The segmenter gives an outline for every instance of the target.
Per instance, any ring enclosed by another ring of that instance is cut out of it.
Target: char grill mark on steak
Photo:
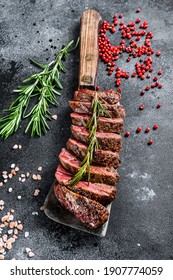
[[[92,103],[90,102],[77,101],[71,100],[73,101],[69,101],[69,104],[71,108],[75,113],[86,114],[92,114]],[[116,103],[116,104],[111,105],[107,103],[105,104],[103,104],[104,109],[108,112],[111,117],[116,118],[124,118],[126,114],[125,115],[125,110],[123,106]]]
[[[64,186],[61,185],[57,183],[55,183],[54,188],[54,192],[56,197],[63,207],[70,211],[75,217],[83,223],[89,228],[91,229],[95,229],[99,227],[105,223],[108,219],[109,213],[106,207],[103,206],[103,205],[96,201],[86,198],[86,197],[73,192]]]
[[[113,133],[106,133],[96,132],[96,136],[100,147],[100,149],[120,152],[122,148],[122,139],[121,135]],[[72,125],[71,127],[71,131],[73,136],[75,139],[84,143],[89,144],[90,140],[89,139],[89,131],[83,127],[80,127]]]
[[[102,165],[103,166],[111,166],[115,168],[118,168],[120,165],[119,153],[115,152],[102,150],[100,149],[96,149],[94,153],[93,162],[93,163]],[[83,160],[87,152],[87,150],[88,146],[74,139],[70,138],[69,139],[66,144],[68,150],[70,150],[75,156],[81,160]]]
[[[104,184],[94,183],[89,183],[84,181],[80,181],[73,187],[71,187],[69,182],[72,178],[73,175],[62,167],[63,166],[59,164],[55,174],[57,180],[60,185],[64,185],[65,186],[72,191],[79,194],[84,196],[90,199],[96,200],[97,201],[104,205],[105,205],[111,202],[115,199],[116,193],[116,187]]]
[[[97,93],[98,100],[103,104],[106,103],[111,104],[111,105],[116,103],[120,101],[121,99],[121,95],[120,93],[116,91],[111,89],[112,90],[100,91],[94,91],[87,89],[78,89],[80,90],[76,90],[74,94],[74,100],[79,101],[86,101],[92,102],[93,98],[94,98],[96,93]]]
[[[99,132],[120,133],[124,131],[123,123],[123,119],[121,118],[113,118],[99,117],[97,121],[97,131]],[[79,126],[86,126],[87,122],[90,118],[90,116],[85,114],[81,114],[75,113],[74,112],[70,114],[72,121],[73,124]]]
[[[94,183],[104,183],[109,185],[113,185],[115,186],[117,182],[119,182],[120,177],[117,171],[112,167],[104,167],[92,165],[90,167],[90,181]],[[81,162],[74,156],[64,148],[63,148],[60,154],[59,155],[59,159],[63,167],[68,170],[73,174],[75,174],[79,171]],[[87,180],[87,174],[84,175],[84,180]]]

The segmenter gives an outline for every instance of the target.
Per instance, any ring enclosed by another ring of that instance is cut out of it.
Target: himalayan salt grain
[[[16,143],[13,147],[13,149],[18,149],[18,145]]]
[[[19,145],[19,149],[22,149],[22,145]]]
[[[21,200],[22,196],[20,195],[16,197],[19,199],[17,200]]]
[[[19,167],[15,167],[15,171],[18,172],[19,171]]]
[[[10,193],[14,190],[13,189],[11,186],[8,190],[9,194]]]
[[[21,224],[20,223],[17,227],[18,230],[22,231],[23,229],[23,225]]]
[[[3,182],[0,182],[0,187],[4,186],[3,185]]]
[[[15,163],[11,164],[11,168],[14,169],[15,168],[15,164],[13,164]]]
[[[53,120],[57,120],[58,116],[57,118],[57,115],[53,115],[51,116]]]
[[[41,175],[38,174],[37,176],[37,180],[41,180],[42,179]]]
[[[25,249],[26,253],[28,253],[32,250],[29,248],[27,248]]]
[[[33,180],[37,180],[37,175],[33,174],[32,177]]]
[[[4,260],[4,255],[2,254],[0,254],[0,260]]]
[[[37,170],[39,171],[42,171],[43,168],[40,166],[40,168],[39,166]]]
[[[2,207],[5,203],[3,200],[0,200],[0,204]]]
[[[26,239],[29,235],[29,232],[25,232],[25,234],[24,235]]]
[[[31,251],[28,253],[28,256],[31,258],[34,256],[36,255]]]
[[[35,189],[34,194],[34,196],[38,196],[40,192],[40,189]]]

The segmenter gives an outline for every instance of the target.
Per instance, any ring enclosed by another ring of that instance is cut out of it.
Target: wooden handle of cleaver
[[[80,41],[80,54],[79,75],[79,88],[88,88],[95,89],[96,83],[96,79],[98,67],[98,61],[99,57],[98,52],[98,39],[99,25],[101,21],[101,16],[96,10],[92,9],[91,10],[87,10],[83,12],[81,19]]]

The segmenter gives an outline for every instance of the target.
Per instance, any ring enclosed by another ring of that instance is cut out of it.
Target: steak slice
[[[119,182],[120,177],[117,171],[112,167],[104,167],[92,165],[90,165],[90,181],[94,183],[104,183],[109,185],[113,185],[115,186],[117,182]],[[60,154],[59,155],[59,159],[63,167],[68,170],[73,174],[75,174],[79,171],[81,162],[73,155],[64,148],[63,148]],[[87,180],[87,174],[85,174],[83,179],[86,180]]]
[[[69,104],[71,108],[75,113],[88,114],[92,114],[92,104],[91,102],[75,101],[71,100],[73,101],[69,101]],[[126,116],[124,107],[118,104],[118,103],[111,105],[107,103],[105,104],[103,104],[103,106],[107,112],[111,117],[118,118],[124,118]]]
[[[121,118],[113,118],[99,117],[97,121],[97,131],[101,132],[120,133],[124,131],[123,123],[123,119]],[[74,113],[74,112],[70,114],[72,121],[73,124],[79,126],[86,126],[87,122],[90,118],[90,115]]]
[[[72,191],[86,197],[97,201],[104,205],[108,204],[109,203],[115,199],[116,191],[117,191],[115,187],[110,185],[94,183],[89,183],[84,181],[80,181],[73,187],[70,186],[69,182],[72,178],[73,175],[62,167],[63,166],[59,164],[55,175],[57,180],[60,185],[64,185],[65,186]]]
[[[103,104],[104,103],[114,104],[120,101],[121,99],[121,95],[120,93],[116,91],[111,89],[112,90],[100,91],[95,91],[87,89],[78,89],[80,90],[76,90],[74,94],[74,100],[79,101],[88,101],[92,102],[93,98],[94,98],[96,93],[97,93],[98,100]]]
[[[93,162],[104,166],[111,166],[115,168],[118,168],[120,164],[119,153],[115,152],[96,149],[94,153]],[[76,157],[80,159],[81,160],[83,160],[87,152],[87,145],[84,144],[74,139],[70,138],[69,138],[66,144],[67,145],[67,149],[74,153]]]
[[[86,226],[91,229],[95,229],[101,226],[108,220],[109,214],[108,209],[98,202],[87,198],[79,194],[73,192],[64,186],[57,183],[55,183],[54,188],[54,192],[56,197],[62,206],[69,211],[79,220]]]
[[[96,136],[100,147],[100,149],[104,150],[117,151],[121,151],[122,147],[122,139],[121,135],[113,133],[108,133],[96,132]],[[71,125],[71,130],[72,134],[75,139],[84,143],[88,144],[90,143],[89,136],[89,131],[83,127],[82,127]]]

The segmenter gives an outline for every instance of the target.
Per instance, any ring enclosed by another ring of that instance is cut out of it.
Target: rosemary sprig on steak
[[[79,170],[73,177],[70,181],[70,185],[73,186],[75,186],[83,177],[87,172],[88,176],[88,182],[90,182],[90,166],[92,163],[94,155],[95,150],[99,148],[99,144],[97,138],[96,139],[97,125],[97,119],[101,116],[110,116],[98,99],[97,92],[96,92],[94,97],[92,101],[92,112],[93,112],[91,117],[88,121],[85,127],[90,131],[89,138],[90,142],[88,146],[86,154],[82,162],[81,161],[81,166]]]
[[[50,106],[56,106],[59,104],[56,97],[57,95],[61,95],[57,89],[64,89],[60,81],[60,72],[66,72],[67,70],[62,61],[75,49],[77,45],[79,40],[78,39],[73,49],[72,44],[73,46],[74,41],[72,40],[64,47],[61,50],[53,61],[48,64],[41,64],[33,60],[30,61],[37,66],[41,67],[43,69],[41,72],[34,74],[22,81],[22,85],[17,88],[14,92],[18,93],[18,97],[15,99],[7,110],[4,110],[9,113],[1,118],[0,119],[0,136],[6,139],[18,130],[18,129],[23,118],[31,118],[24,132],[31,130],[31,136],[41,136],[47,132],[49,128],[48,122],[46,121],[51,120],[51,114],[49,110]],[[34,98],[36,104],[31,108],[28,107],[32,98]],[[30,112],[26,113],[27,109]]]

